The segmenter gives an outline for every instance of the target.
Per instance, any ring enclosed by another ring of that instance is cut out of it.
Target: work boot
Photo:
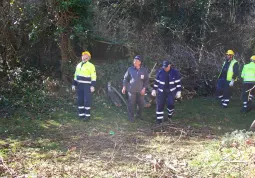
[[[242,113],[246,113],[247,112],[246,108],[243,107],[240,111]]]
[[[221,108],[227,108],[229,106],[221,104]]]
[[[158,125],[162,124],[162,119],[157,119],[156,121],[156,125]]]
[[[240,112],[243,113],[247,113],[251,111],[251,107],[243,107]]]
[[[129,118],[130,123],[131,122],[134,122],[134,118]]]
[[[143,120],[143,117],[140,115],[136,115],[136,119]]]
[[[172,122],[172,116],[168,116],[168,122]]]
[[[163,122],[172,122],[171,118],[173,117],[169,116],[168,117],[168,118],[163,120]]]
[[[83,120],[85,122],[90,120],[90,117],[86,116],[85,117]]]

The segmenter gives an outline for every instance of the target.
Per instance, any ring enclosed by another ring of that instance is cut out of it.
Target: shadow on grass
[[[93,116],[89,122],[85,122],[78,120],[76,108],[73,104],[74,100],[70,99],[64,103],[54,106],[46,115],[41,115],[41,119],[36,119],[34,111],[32,117],[28,110],[18,112],[10,118],[2,118],[0,129],[1,140],[0,145],[0,155],[11,162],[13,158],[18,156],[22,151],[24,155],[34,153],[34,158],[23,157],[26,162],[38,162],[38,168],[32,164],[24,164],[21,169],[15,169],[15,165],[9,165],[19,174],[32,170],[39,173],[41,169],[45,168],[47,171],[54,164],[56,171],[51,170],[49,175],[44,172],[40,172],[42,176],[62,175],[60,169],[55,162],[63,166],[68,166],[72,169],[78,171],[83,176],[103,176],[107,175],[112,176],[131,176],[135,173],[140,171],[141,175],[147,175],[154,176],[155,172],[151,171],[150,161],[159,154],[163,156],[169,155],[179,149],[178,145],[185,147],[196,146],[199,140],[194,141],[185,139],[180,144],[177,137],[170,135],[164,135],[161,137],[151,134],[151,126],[155,121],[155,104],[150,108],[145,108],[143,121],[137,120],[133,123],[128,122],[126,107],[116,108],[103,97],[95,97],[92,109]],[[233,99],[230,104],[230,108],[224,109],[220,108],[218,103],[212,98],[199,98],[191,100],[185,101],[176,104],[176,112],[173,120],[183,123],[182,127],[194,127],[198,128],[211,127],[219,136],[231,131],[238,129],[248,129],[250,124],[253,120],[253,112],[244,115],[239,113],[241,106],[240,101]],[[47,161],[47,168],[39,166],[43,161]],[[68,176],[72,175],[72,171],[68,170],[65,174]],[[150,132],[140,132],[141,129],[148,130]],[[137,164],[142,162],[147,164]],[[111,169],[110,173],[106,172]],[[8,175],[7,173],[2,176]]]

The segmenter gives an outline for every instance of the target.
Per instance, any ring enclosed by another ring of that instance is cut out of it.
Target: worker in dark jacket
[[[156,122],[158,124],[162,123],[162,122],[164,118],[164,106],[167,100],[168,119],[170,122],[174,111],[174,106],[175,98],[179,99],[180,97],[181,99],[181,78],[178,70],[175,69],[171,67],[171,65],[169,61],[165,60],[163,63],[162,69],[158,71],[154,84],[152,92],[152,96],[157,96],[156,117],[157,117]]]
[[[134,58],[132,67],[129,67],[124,76],[122,92],[124,94],[128,91],[129,100],[128,105],[128,113],[129,119],[132,123],[134,120],[134,113],[136,110],[138,105],[137,117],[141,119],[142,119],[142,111],[144,107],[145,103],[144,98],[145,93],[148,86],[148,81],[149,81],[148,77],[148,73],[147,69],[141,66],[142,62],[141,55],[140,57],[139,55]]]
[[[255,55],[254,55],[250,58],[251,62],[248,64],[244,65],[241,75],[241,77],[243,80],[243,88],[242,93],[243,107],[241,111],[241,112],[245,113],[250,111],[251,110],[251,106],[253,97],[252,93],[254,93],[255,91]]]
[[[221,100],[221,105],[223,108],[227,108],[230,100],[231,92],[231,88],[229,87],[233,87],[234,83],[237,79],[239,71],[239,67],[238,62],[234,57],[234,53],[233,50],[228,50],[226,53],[226,60],[223,65],[222,69],[218,78],[218,80],[216,90],[216,94],[217,98]]]
[[[92,98],[92,93],[93,93],[95,89],[96,77],[96,73],[95,66],[91,63],[88,61],[91,59],[91,55],[88,51],[84,51],[83,53],[82,51],[82,60],[76,67],[76,71],[75,71],[73,83],[72,88],[73,92],[77,87],[78,103],[77,101],[79,114],[80,119],[84,120],[85,121],[90,119],[90,113]]]

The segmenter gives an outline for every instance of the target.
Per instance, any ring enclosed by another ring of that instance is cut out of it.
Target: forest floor
[[[5,105],[1,105],[0,112],[0,177],[132,177],[250,177],[255,177],[255,135],[251,132],[246,131],[254,119],[255,111],[245,114],[240,114],[241,102],[238,97],[232,99],[228,109],[221,108],[218,102],[211,97],[191,99],[176,103],[176,110],[172,123],[165,122],[163,127],[153,127],[155,120],[155,105],[145,109],[143,120],[137,120],[133,123],[128,121],[126,107],[116,107],[111,104],[106,96],[94,96],[92,111],[93,116],[89,122],[80,121],[76,115],[75,94],[66,89],[64,93],[49,93],[39,91],[20,96],[7,95],[3,98]]]

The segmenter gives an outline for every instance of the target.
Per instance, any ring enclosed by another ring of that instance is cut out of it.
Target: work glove
[[[72,91],[75,91],[75,87],[76,86],[72,85]]]
[[[126,92],[126,87],[124,85],[122,89],[122,94],[125,94]]]
[[[176,99],[182,98],[181,97],[181,91],[178,91],[176,94]]]
[[[229,84],[229,85],[231,88],[234,84],[234,80],[233,78]]]
[[[145,90],[146,92],[145,88],[141,90],[140,94],[143,96],[145,95]]]
[[[92,93],[96,90],[95,89],[92,85],[90,88],[91,93]]]
[[[152,90],[151,95],[155,97],[156,95],[156,90]]]

